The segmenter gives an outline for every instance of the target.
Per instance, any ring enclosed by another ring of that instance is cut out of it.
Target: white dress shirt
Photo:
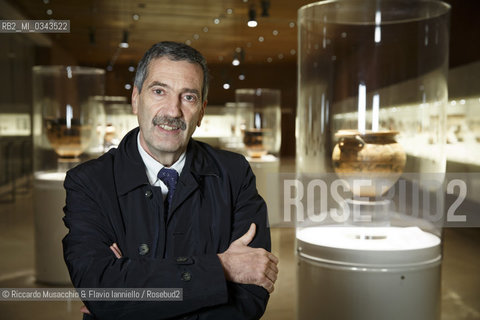
[[[164,200],[168,192],[168,188],[157,176],[158,173],[164,166],[148,154],[140,144],[140,131],[137,136],[137,143],[139,152],[144,163],[145,164],[146,172],[149,182],[153,186],[160,186],[162,191]],[[186,153],[185,151],[173,165],[167,168],[171,169],[175,169],[180,176],[185,163]]]

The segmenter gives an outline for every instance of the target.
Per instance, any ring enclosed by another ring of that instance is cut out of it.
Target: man
[[[216,149],[191,139],[196,126],[200,126],[207,102],[208,74],[205,59],[195,49],[179,43],[161,42],[149,49],[138,65],[132,97],[133,112],[138,115],[139,127],[126,135],[117,149],[113,149],[99,158],[80,165],[68,172],[64,183],[67,193],[64,222],[69,231],[63,241],[65,259],[74,287],[82,288],[183,288],[183,301],[85,301],[84,318],[91,319],[259,319],[263,313],[277,277],[277,259],[270,251],[270,238],[265,201],[257,193],[254,176],[246,160],[240,155]]]

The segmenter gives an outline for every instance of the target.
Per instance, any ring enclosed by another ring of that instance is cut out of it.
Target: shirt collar
[[[137,136],[137,142],[138,150],[143,161],[145,165],[146,171],[147,176],[150,184],[153,185],[157,184],[158,180],[157,174],[164,166],[148,154],[141,145],[140,140],[140,130]],[[183,152],[177,161],[173,165],[168,168],[175,169],[178,173],[180,177],[182,171],[185,164],[186,152]]]

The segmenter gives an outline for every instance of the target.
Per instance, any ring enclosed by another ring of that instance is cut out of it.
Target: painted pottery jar
[[[402,174],[406,160],[406,155],[403,148],[395,139],[398,131],[380,131],[376,132],[370,131],[363,133],[353,130],[340,130],[335,135],[338,140],[332,153],[332,158],[334,169],[338,176],[346,181],[354,195],[358,197],[379,197],[389,190],[396,182]]]

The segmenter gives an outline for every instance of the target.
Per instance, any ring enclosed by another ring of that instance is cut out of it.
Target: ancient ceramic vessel
[[[399,133],[395,131],[384,131],[374,132],[368,131],[363,133],[353,130],[340,130],[335,135],[339,141],[334,148],[332,155],[334,169],[340,178],[345,179],[353,192],[354,196],[367,197],[377,197],[382,195],[394,185],[402,173],[406,160],[406,155],[401,145],[395,141],[395,136]]]

